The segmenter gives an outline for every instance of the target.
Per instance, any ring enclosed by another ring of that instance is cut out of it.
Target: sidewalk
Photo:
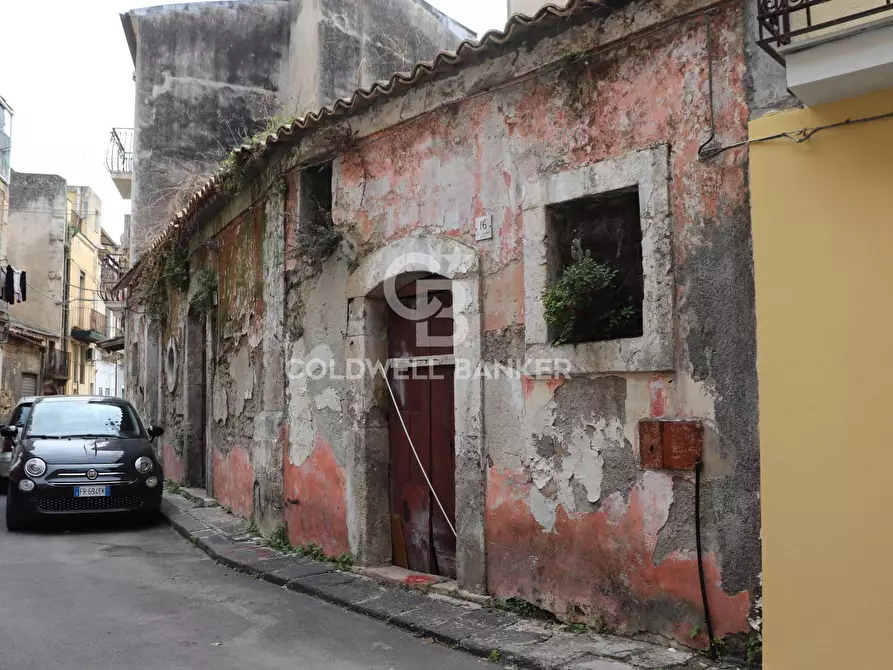
[[[741,666],[713,662],[688,650],[664,647],[624,638],[586,632],[578,634],[564,631],[561,626],[524,618],[464,600],[395,585],[385,585],[361,574],[338,571],[333,564],[275,551],[261,544],[261,539],[247,535],[247,521],[218,507],[202,507],[182,496],[165,492],[161,511],[172,527],[220,563],[296,592],[305,593],[478,656],[501,666],[553,670],[730,670]]]

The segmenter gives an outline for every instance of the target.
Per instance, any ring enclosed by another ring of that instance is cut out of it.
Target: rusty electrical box
[[[648,469],[694,470],[696,463],[702,459],[704,435],[703,423],[696,419],[671,419],[644,419],[639,422],[640,462],[642,467]]]

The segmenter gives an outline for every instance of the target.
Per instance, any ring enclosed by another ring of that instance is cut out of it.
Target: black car
[[[0,432],[4,437],[17,438],[9,473],[6,513],[7,528],[11,531],[19,530],[48,517],[75,514],[108,513],[135,513],[157,516],[162,497],[163,475],[161,464],[156,458],[151,440],[164,433],[161,427],[144,427],[136,411],[126,400],[106,397],[54,396],[35,398],[24,427],[6,426]]]
[[[7,491],[9,472],[15,443],[13,437],[0,437],[0,493],[4,493]],[[6,424],[0,425],[0,429],[7,425],[14,426],[21,429],[26,421],[32,405],[36,397],[30,396],[21,397],[13,409]]]

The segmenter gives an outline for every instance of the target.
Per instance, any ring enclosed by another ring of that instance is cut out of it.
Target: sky
[[[40,2],[3,2],[2,66],[0,70],[0,94],[13,109],[11,164],[14,171],[59,174],[70,184],[92,187],[102,200],[102,225],[117,240],[123,230],[124,215],[130,211],[130,203],[121,199],[105,168],[104,161],[112,127],[132,127],[134,102],[133,65],[118,15],[127,9],[164,3],[138,0],[44,0]],[[506,0],[427,0],[434,6],[480,34],[491,28],[502,28],[506,19]]]

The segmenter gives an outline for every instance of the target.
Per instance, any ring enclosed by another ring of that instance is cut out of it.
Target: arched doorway
[[[420,428],[452,417],[452,455],[455,467],[434,465],[437,472],[453,472],[453,484],[442,483],[453,490],[454,509],[441,518],[453,517],[456,534],[454,569],[460,588],[482,594],[486,589],[486,557],[484,532],[486,463],[483,434],[483,392],[481,375],[457,373],[459,364],[467,371],[477,370],[481,359],[480,264],[477,250],[453,239],[429,235],[397,239],[366,257],[348,280],[347,351],[350,359],[362,362],[368,370],[392,360],[417,357],[400,355],[408,352],[392,348],[389,319],[395,297],[388,289],[396,289],[397,304],[408,297],[400,292],[418,293],[418,288],[406,288],[412,283],[438,274],[451,298],[452,327],[443,319],[431,329],[445,328],[452,334],[451,353],[434,356],[434,368],[449,368],[449,356],[455,365],[450,379],[436,380],[440,387],[426,389],[438,399],[448,398],[444,389],[453,386],[452,407],[444,401],[428,405],[430,415]],[[351,375],[351,415],[353,424],[348,432],[347,478],[348,530],[351,551],[362,565],[398,564],[401,560],[393,540],[400,537],[407,543],[402,526],[404,515],[400,509],[401,528],[396,534],[392,512],[391,445],[393,431],[403,427],[394,423],[386,374]],[[428,547],[427,572],[440,571],[449,574],[449,550],[437,551],[439,534],[429,499],[409,508],[429,517]],[[415,394],[412,401],[424,407],[425,403]],[[425,538],[423,522],[420,537]],[[438,447],[431,455],[442,453]]]

